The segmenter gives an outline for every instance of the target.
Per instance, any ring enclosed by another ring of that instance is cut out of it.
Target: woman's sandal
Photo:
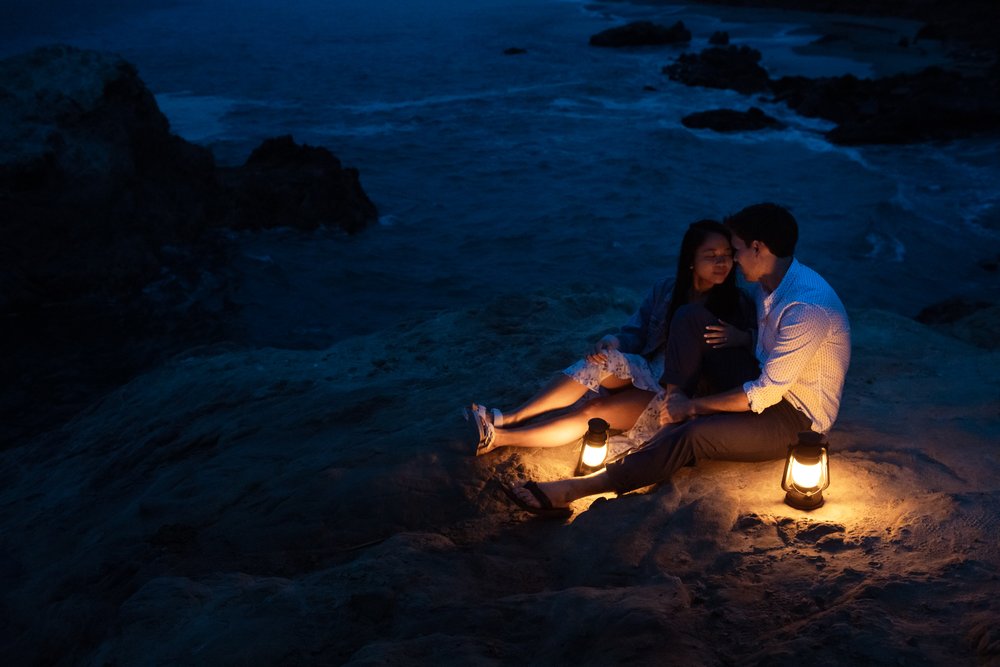
[[[469,420],[471,416],[482,410],[482,414],[489,417],[493,426],[498,427],[502,427],[504,422],[503,413],[497,408],[490,409],[476,403],[472,403],[469,407],[463,408],[463,413],[466,419]]]
[[[528,481],[523,485],[538,501],[541,506],[533,506],[518,497],[513,489],[501,483],[502,490],[517,507],[523,510],[542,517],[552,519],[564,519],[570,517],[574,511],[569,507],[555,507],[547,496],[534,481]]]
[[[493,450],[495,438],[495,426],[487,420],[485,408],[477,405],[475,411],[466,413],[466,419],[474,419],[477,427],[479,437],[476,449],[475,456],[481,456]]]

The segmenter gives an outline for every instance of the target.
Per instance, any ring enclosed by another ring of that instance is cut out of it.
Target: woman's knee
[[[614,375],[609,374],[602,378],[600,385],[606,389],[613,391],[620,390],[632,385],[631,379],[625,378],[620,378]]]
[[[588,419],[595,418],[602,418],[609,421],[620,416],[630,416],[637,417],[645,408],[656,394],[633,387],[611,395],[599,397],[587,402],[581,409],[582,414]]]

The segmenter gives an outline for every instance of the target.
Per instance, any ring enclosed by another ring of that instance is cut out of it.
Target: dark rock
[[[740,111],[728,109],[720,109],[694,113],[682,118],[682,124],[686,127],[694,129],[709,129],[719,132],[729,132],[752,131],[767,129],[780,129],[786,126],[776,119],[767,115],[760,108],[752,107],[746,111]]]
[[[284,226],[313,231],[321,226],[339,227],[350,233],[357,232],[377,220],[377,210],[361,187],[357,170],[343,167],[338,159],[325,148],[296,144],[290,135],[266,140],[254,150],[241,168],[219,170],[223,187],[220,222],[225,226],[240,229],[258,229]]]
[[[954,297],[925,307],[914,318],[923,324],[952,324],[992,305],[987,301],[967,299],[963,297]]]
[[[513,55],[519,55],[526,54],[528,50],[521,48],[515,47],[511,47],[504,50],[502,54],[510,56]]]
[[[969,77],[935,68],[929,68],[917,73],[907,73],[876,79],[858,79],[852,76],[812,79],[788,76],[770,83],[776,101],[783,101],[804,116],[825,118],[839,124],[826,135],[834,143],[849,145],[880,143],[895,143],[958,138],[1000,127],[1000,81],[994,77]]]
[[[814,45],[827,45],[847,42],[849,41],[847,36],[843,34],[826,34],[810,43]]]
[[[767,72],[759,64],[761,53],[749,47],[731,45],[727,47],[712,47],[704,50],[699,54],[683,54],[674,63],[663,68],[663,72],[671,79],[692,86],[700,86],[724,89],[732,89],[745,94],[760,92],[767,89],[769,78]]]
[[[771,80],[759,63],[761,54],[752,48],[731,46],[706,48],[699,54],[684,54],[662,70],[672,79],[688,85],[730,89],[746,94],[771,90],[775,101],[783,101],[803,116],[825,118],[839,125],[825,135],[831,142],[847,145],[908,143],[918,141],[955,139],[1000,128],[1000,65],[995,65],[987,75],[972,77],[934,67],[915,73],[904,73],[876,79],[859,79],[851,75],[813,79],[797,76]],[[691,122],[708,122],[693,118]]]
[[[724,46],[730,44],[730,38],[728,32],[722,31],[717,31],[713,33],[709,39],[709,44],[717,46]]]
[[[393,617],[396,606],[396,597],[390,590],[377,590],[372,592],[352,593],[349,599],[349,607],[354,620],[365,623],[382,624],[389,622]]]
[[[116,56],[60,46],[45,48],[0,62],[0,115],[5,119],[0,132],[0,220],[5,241],[0,250],[0,275],[4,289],[0,309],[23,308],[96,294],[116,296],[132,292],[158,277],[164,265],[169,263],[162,250],[164,246],[197,242],[208,225],[206,206],[214,191],[214,165],[211,153],[170,134],[168,123],[131,65]]]
[[[946,41],[948,37],[946,28],[940,24],[934,23],[925,23],[918,31],[914,39],[914,43],[924,40]]]
[[[914,318],[918,321],[933,327],[939,331],[985,349],[995,349],[1000,346],[1000,303],[993,303],[977,298],[957,296],[927,306]]]
[[[985,258],[977,262],[977,265],[984,270],[992,273],[1000,270],[1000,253],[994,258]]]
[[[225,224],[254,228],[286,224],[313,229],[318,224],[339,225],[352,232],[377,219],[375,209],[360,187],[356,170],[346,169],[325,149],[294,146],[289,137],[263,144],[242,169],[221,171],[227,184],[221,188],[212,153],[170,133],[168,122],[132,66],[118,56],[56,45],[0,62],[0,171],[0,216],[5,242],[0,248],[0,311],[38,307],[45,304],[93,297],[118,299],[133,296],[170,269],[179,255],[171,249],[206,244],[210,228]]]
[[[592,36],[589,41],[590,45],[602,47],[619,47],[661,45],[690,42],[691,38],[691,33],[680,20],[668,28],[648,21],[638,21],[622,26],[606,30]]]
[[[999,46],[996,36],[996,26],[1000,24],[1000,4],[991,0],[844,0],[698,0],[702,3],[774,8],[866,16],[894,16],[931,24],[938,35],[935,39],[946,38],[953,43],[957,40],[988,51],[995,57]]]
[[[188,551],[197,541],[198,535],[198,528],[185,524],[166,524],[160,526],[156,533],[148,538],[148,542],[152,545],[176,552]]]
[[[295,145],[288,137],[264,143],[241,168],[218,170],[211,152],[177,137],[133,66],[116,55],[54,45],[0,61],[0,233],[0,326],[16,354],[3,355],[0,366],[5,388],[0,394],[0,442],[4,446],[60,423],[104,391],[130,379],[133,374],[185,348],[223,339],[232,316],[226,242],[217,229],[224,225],[256,228],[290,223],[303,228],[336,224],[351,233],[376,220],[375,208],[361,189],[356,170],[344,168],[326,149]]]
[[[900,38],[898,42],[898,46],[902,48],[908,48],[910,44],[910,43],[907,37],[904,36]]]

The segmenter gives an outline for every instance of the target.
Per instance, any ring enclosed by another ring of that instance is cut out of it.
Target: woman
[[[601,417],[636,443],[643,442],[659,429],[659,413],[665,391],[676,387],[696,394],[703,379],[687,373],[685,360],[670,354],[669,329],[674,316],[684,307],[705,307],[719,322],[705,327],[706,348],[717,350],[742,348],[739,355],[714,354],[717,363],[743,363],[753,342],[754,308],[749,298],[736,286],[730,232],[718,221],[702,220],[690,225],[682,240],[675,278],[657,282],[639,309],[616,334],[601,337],[587,357],[566,369],[519,408],[504,412],[475,404],[465,409],[466,418],[474,421],[478,432],[477,457],[501,446],[546,447],[566,445],[586,432],[588,419]],[[581,403],[580,399],[592,391],[596,397]],[[700,369],[703,363],[689,366]]]

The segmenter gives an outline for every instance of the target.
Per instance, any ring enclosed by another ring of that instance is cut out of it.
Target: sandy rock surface
[[[622,664],[783,664],[804,656],[816,664],[991,664],[999,659],[1000,492],[996,446],[1000,439],[1000,352],[977,348],[906,318],[880,311],[853,311],[854,355],[840,420],[832,435],[831,483],[825,507],[808,514],[782,504],[781,461],[756,464],[710,462],[682,470],[671,482],[620,498],[585,498],[568,523],[538,521],[510,508],[497,483],[564,476],[574,466],[575,448],[496,452],[476,460],[459,408],[467,399],[505,406],[521,400],[629,314],[639,295],[582,291],[502,299],[481,308],[411,322],[317,352],[216,347],[193,351],[121,388],[57,432],[1,455],[4,651],[19,664],[523,664]]]

